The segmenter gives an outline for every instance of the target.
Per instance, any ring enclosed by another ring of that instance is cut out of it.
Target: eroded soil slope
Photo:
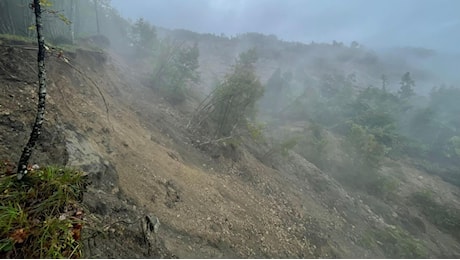
[[[237,157],[225,156],[223,151],[202,151],[192,144],[198,141],[185,130],[194,104],[190,101],[178,107],[170,106],[150,88],[144,75],[115,54],[83,50],[65,54],[69,63],[49,52],[47,63],[49,92],[45,127],[31,163],[46,164],[66,164],[88,171],[92,184],[84,200],[88,208],[85,247],[87,257],[179,257],[183,258],[258,257],[343,257],[350,258],[390,256],[388,249],[394,241],[380,241],[375,245],[364,240],[372,230],[395,230],[400,224],[398,219],[405,214],[404,202],[384,211],[396,213],[385,216],[368,206],[366,199],[348,193],[336,182],[303,158],[293,153],[289,157],[275,156],[268,161],[262,160],[258,146],[237,148]],[[0,158],[16,161],[22,146],[26,141],[35,114],[35,51],[33,46],[3,43],[0,47]],[[424,239],[423,255],[407,255],[407,257],[430,256],[459,257],[459,243],[418,218],[426,227],[426,232],[416,237]],[[158,218],[161,226],[147,238],[140,225],[146,215]],[[453,188],[449,186],[445,192],[456,198]],[[104,95],[105,105],[95,84]]]

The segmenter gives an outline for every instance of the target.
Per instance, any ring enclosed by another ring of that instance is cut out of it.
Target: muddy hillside
[[[459,220],[459,216],[453,213],[460,208],[458,187],[406,160],[387,158],[381,171],[384,176],[390,175],[398,181],[390,196],[380,197],[344,186],[335,175],[312,163],[294,149],[274,149],[268,141],[257,141],[249,135],[241,137],[238,142],[214,141],[204,137],[202,132],[192,129],[195,112],[203,98],[200,93],[188,93],[183,102],[172,102],[159,90],[152,87],[147,68],[110,50],[96,50],[77,46],[74,50],[61,52],[51,49],[47,54],[48,93],[46,118],[43,131],[30,163],[42,165],[53,164],[75,167],[86,172],[91,183],[84,197],[87,223],[84,227],[85,258],[143,257],[213,258],[309,258],[460,257],[460,241],[458,236],[439,224],[446,218]],[[36,46],[28,42],[2,40],[0,46],[0,158],[16,161],[27,139],[34,119],[37,99]],[[437,205],[446,205],[453,209],[435,221],[413,199],[427,199],[421,192],[429,189]],[[283,125],[285,132],[306,131],[310,123],[291,120]],[[339,137],[328,131],[330,146],[338,145]],[[146,218],[153,223],[148,233],[141,228]],[[202,59],[200,71],[206,71],[207,66]],[[204,81],[212,82],[211,76],[205,76]],[[228,67],[212,67],[222,71]],[[458,229],[458,222],[450,226]],[[339,158],[343,154],[331,154]]]

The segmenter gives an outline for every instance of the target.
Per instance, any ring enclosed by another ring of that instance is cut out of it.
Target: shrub
[[[384,157],[387,151],[386,147],[377,141],[373,134],[368,133],[367,129],[357,124],[352,124],[347,137],[344,143],[344,150],[348,156],[344,164],[344,171],[339,177],[340,181],[352,187],[363,190],[372,195],[385,199],[390,199],[391,195],[398,186],[397,181],[391,177],[383,175],[379,172]]]
[[[174,104],[176,104],[184,101],[186,97],[186,87],[188,83],[197,83],[199,80],[199,74],[197,70],[199,67],[199,50],[197,44],[191,47],[187,47],[169,42],[168,40],[161,41],[154,56],[155,60],[153,74],[153,82],[154,88],[158,89],[162,95],[169,101]]]
[[[427,258],[427,251],[425,247],[419,239],[415,239],[402,229],[398,227],[389,227],[379,230],[374,230],[370,232],[366,235],[362,241],[366,247],[374,247],[379,245],[383,251],[386,257],[391,258]]]
[[[430,222],[442,230],[453,235],[457,240],[460,240],[460,210],[451,206],[441,204],[436,201],[433,196],[432,192],[428,191],[421,191],[413,194],[411,198],[415,204],[422,212],[427,218]]]
[[[297,151],[308,160],[317,166],[318,168],[323,169],[326,162],[327,150],[326,150],[328,142],[327,138],[321,125],[313,123],[309,128],[306,134],[299,142],[300,145],[297,146]]]
[[[354,169],[358,170],[370,171],[374,172],[380,169],[381,163],[384,156],[386,152],[386,148],[383,144],[379,143],[373,134],[368,133],[367,129],[360,125],[352,123],[347,137],[345,143],[345,151],[347,151]]]
[[[254,49],[240,54],[239,58],[233,68],[232,73],[227,74],[223,82],[219,84],[209,97],[209,100],[204,100],[199,110],[194,123],[199,127],[207,126],[207,133],[217,138],[234,135],[235,130],[247,127],[248,118],[254,117],[256,112],[255,107],[256,101],[262,96],[264,89],[256,74],[254,65],[257,60],[257,55]]]

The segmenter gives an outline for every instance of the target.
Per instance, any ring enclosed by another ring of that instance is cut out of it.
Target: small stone
[[[111,192],[112,194],[116,194],[120,191],[118,187],[114,187],[116,188],[113,188]]]
[[[157,221],[154,225],[154,233],[158,233],[160,225],[160,223],[158,219],[159,218],[155,218],[157,219]]]

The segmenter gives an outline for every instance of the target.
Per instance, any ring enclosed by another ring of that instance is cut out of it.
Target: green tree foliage
[[[0,33],[17,35],[27,37],[35,37],[35,26],[34,17],[30,11],[34,5],[31,1],[23,0],[15,1],[9,0],[5,0],[0,3],[1,11],[5,14],[0,15],[0,22],[5,24],[0,29]],[[55,38],[60,37],[64,34],[69,33],[69,29],[70,22],[68,18],[71,12],[65,12],[64,9],[70,10],[73,5],[73,2],[64,0],[62,1],[58,1],[42,0],[41,3],[44,20],[43,22],[44,26],[43,32],[54,40]],[[60,23],[59,20],[64,21],[64,23]]]
[[[322,97],[324,98],[331,99],[335,102],[338,102],[337,105],[342,105],[346,103],[351,98],[351,94],[355,85],[356,81],[356,76],[353,74],[346,75],[336,74],[327,74],[322,77],[320,88]],[[342,99],[345,97],[345,100]]]
[[[326,127],[334,127],[343,124],[344,118],[347,118],[345,107],[352,102],[354,94],[355,80],[353,74],[347,76],[338,74],[325,74],[322,78],[318,85],[318,88],[305,88],[303,93],[294,99],[283,111],[283,115],[295,120],[302,120],[309,119]]]
[[[224,81],[217,86],[212,98],[212,103],[214,108],[209,116],[216,125],[216,136],[226,136],[230,135],[235,127],[242,126],[247,117],[252,117],[255,113],[255,103],[263,94],[264,89],[255,72],[255,64],[257,60],[257,54],[254,48],[240,54],[238,59],[233,67],[232,73],[226,75]]]
[[[408,233],[403,229],[399,227],[387,227],[381,230],[377,229],[372,231],[371,235],[375,241],[379,241],[376,244],[382,249],[386,257],[391,258],[426,258],[428,255],[428,250],[424,244],[419,240],[414,238]]]
[[[202,102],[197,109],[197,113],[191,118],[188,128],[194,133],[200,132],[204,138],[216,140],[225,140],[239,137],[243,133],[250,133],[255,131],[247,119],[255,116],[256,110],[255,103],[263,95],[264,89],[260,81],[255,72],[255,67],[258,57],[255,49],[251,49],[240,54],[231,72],[227,74],[222,82],[218,84],[214,91],[206,98]],[[211,143],[216,142],[211,140],[206,143]]]
[[[350,48],[351,48],[355,49],[360,47],[360,44],[358,42],[354,41],[353,40],[350,44]]]
[[[327,159],[327,148],[328,140],[325,132],[322,126],[318,124],[313,123],[308,129],[304,136],[299,140],[299,144],[297,147],[296,151],[303,156],[308,160],[316,165],[318,168],[323,169],[328,165],[326,165]]]
[[[344,144],[344,151],[348,154],[348,159],[345,164],[343,169],[344,171],[340,177],[341,180],[351,186],[365,191],[372,195],[375,195],[381,198],[387,199],[391,198],[393,192],[397,187],[397,182],[391,178],[383,175],[379,172],[384,158],[387,152],[385,145],[379,143],[373,134],[369,133],[368,129],[357,124],[353,124],[350,129],[349,133],[346,137]]]
[[[316,102],[318,107],[314,111],[313,119],[317,122],[319,122],[327,126],[331,126],[336,124],[342,120],[346,115],[344,114],[346,105],[350,103],[353,98],[353,90],[355,86],[355,77],[351,74],[347,76],[336,74],[324,75],[320,88],[321,92],[320,98]]]
[[[284,157],[288,156],[290,151],[294,149],[299,143],[300,138],[298,136],[295,136],[291,137],[284,137],[270,140],[270,144],[269,149],[261,156],[262,160],[272,159],[272,157],[276,155],[280,155]]]
[[[131,29],[131,39],[133,47],[136,49],[136,53],[140,56],[144,55],[147,53],[153,52],[154,48],[156,48],[157,42],[157,37],[155,27],[150,24],[142,18],[139,18],[134,24]]]
[[[43,33],[48,42],[55,44],[73,44],[74,40],[86,42],[92,38],[91,36],[98,34],[97,23],[99,23],[99,30],[106,38],[115,39],[126,39],[129,27],[129,23],[121,17],[117,11],[111,7],[109,0],[45,0],[41,1],[43,8],[43,22],[44,28]],[[32,38],[37,36],[34,30],[34,16],[30,13],[31,1],[27,0],[0,0],[0,33]],[[120,50],[127,49],[127,43],[117,40],[114,47]],[[97,17],[95,10],[98,12]]]
[[[447,155],[449,157],[454,157],[459,158],[460,156],[460,136],[452,136],[448,141],[448,150],[449,148]]]
[[[186,90],[187,85],[191,83],[198,83],[200,78],[198,70],[199,66],[199,50],[197,45],[189,46],[184,46],[184,44],[180,44],[172,43],[170,40],[166,39],[159,42],[154,54],[154,59],[153,80],[154,88],[158,89],[162,95],[166,97],[171,103],[179,103],[185,100]]]
[[[452,87],[441,87],[433,90],[430,94],[430,102],[429,106],[436,114],[439,119],[441,124],[453,131],[457,131],[460,130],[460,117],[458,116],[460,113],[460,105],[459,101],[460,95],[460,89]]]
[[[28,28],[34,25],[34,16],[30,11],[30,7],[31,1],[25,0],[2,0],[0,3],[0,33],[5,34],[19,35],[26,37],[31,37],[36,33]]]
[[[348,106],[348,112],[352,122],[366,128],[376,139],[380,143],[389,148],[393,148],[397,143],[399,138],[397,132],[397,120],[394,116],[401,113],[400,100],[394,95],[381,89],[372,87],[369,87],[359,93],[355,100]]]
[[[383,87],[381,87],[383,91],[386,91],[386,88],[388,84],[388,77],[384,74],[381,75],[382,86]]]
[[[161,40],[157,39],[155,27],[150,24],[141,17],[134,24],[131,29],[131,43],[135,50],[135,54],[139,57],[145,57],[153,60],[152,80],[153,88],[159,91],[161,95],[167,99],[171,103],[176,104],[185,100],[188,84],[199,83],[200,77],[198,70],[199,66],[199,49],[197,43],[191,46],[184,43],[186,42],[178,43],[167,38]]]
[[[460,241],[460,210],[450,205],[445,205],[438,202],[435,198],[432,192],[428,191],[419,191],[413,194],[412,194],[411,198],[415,205],[421,209],[421,211],[427,218],[430,222],[446,232],[450,233],[455,238]]]
[[[460,112],[460,89],[452,87],[441,87],[431,91],[429,102],[426,106],[418,109],[413,117],[410,121],[410,125],[407,132],[412,133],[412,138],[420,142],[429,146],[430,156],[439,159],[443,158],[448,159],[452,162],[456,161],[460,158],[458,152],[458,142],[460,127],[460,120],[459,116]]]
[[[346,138],[346,150],[348,151],[348,155],[351,157],[354,167],[359,170],[370,171],[374,172],[380,168],[382,160],[385,154],[385,146],[378,142],[374,135],[370,134],[368,130],[364,127],[360,125],[356,124],[352,124],[348,135]]]
[[[288,93],[292,78],[292,73],[288,72],[282,72],[280,68],[279,68],[273,72],[273,73],[266,83],[264,95],[261,99],[261,106],[269,112],[271,113],[275,113],[279,112],[283,108],[283,104],[286,104],[288,100],[287,93]]]
[[[415,88],[415,82],[412,78],[410,74],[410,72],[406,72],[401,78],[399,94],[402,99],[406,99],[411,97],[415,95],[414,86]]]

